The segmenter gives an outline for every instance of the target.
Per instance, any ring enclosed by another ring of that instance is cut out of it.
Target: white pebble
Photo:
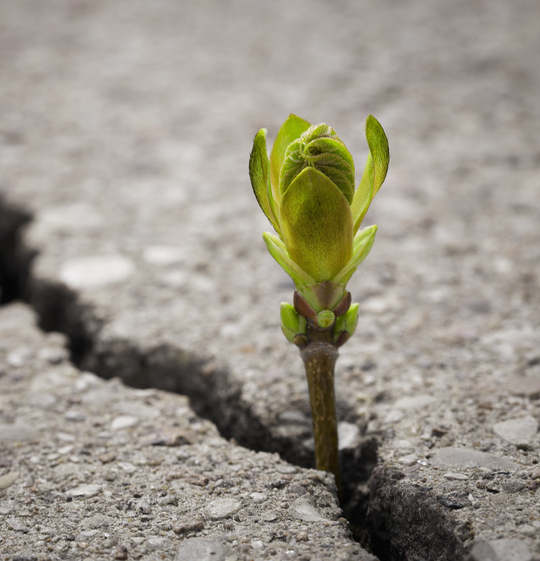
[[[134,274],[135,270],[134,264],[126,258],[120,255],[104,255],[100,256],[92,256],[72,259],[64,263],[60,269],[60,279],[69,286],[76,289],[94,288],[120,282],[125,280]]]
[[[136,425],[139,421],[138,417],[126,415],[122,415],[116,417],[111,424],[111,430],[119,430],[131,427]]]

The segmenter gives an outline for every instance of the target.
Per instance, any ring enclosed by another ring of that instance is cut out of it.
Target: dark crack
[[[27,290],[26,282],[29,277],[29,267],[34,254],[22,245],[21,238],[22,228],[31,221],[31,214],[19,207],[8,204],[0,193],[0,305],[5,304],[24,297]]]
[[[472,526],[468,523],[456,524],[455,520],[447,515],[443,508],[456,508],[457,500],[450,503],[442,503],[429,492],[430,489],[419,487],[413,493],[410,486],[405,487],[401,485],[404,475],[402,471],[381,466],[374,470],[369,484],[370,490],[368,521],[368,528],[371,537],[373,550],[383,561],[447,561],[470,560],[469,554],[463,543],[473,539],[474,533]]]
[[[46,331],[57,331],[66,334],[70,340],[71,359],[78,368],[93,372],[106,379],[118,377],[127,385],[138,388],[155,388],[188,396],[193,410],[200,416],[210,420],[215,424],[223,437],[234,440],[240,445],[256,451],[276,452],[288,462],[307,468],[314,467],[313,451],[305,442],[284,436],[278,437],[254,415],[250,404],[243,400],[241,384],[227,370],[204,358],[173,345],[163,344],[143,348],[127,339],[108,339],[101,337],[102,322],[95,314],[91,306],[84,304],[74,292],[60,284],[30,278],[28,282],[30,303],[37,312],[40,319],[40,327]],[[340,458],[345,482],[343,506],[345,514],[351,522],[352,531],[364,543],[368,542],[365,530],[365,517],[367,510],[367,481],[377,462],[377,440],[367,437],[358,448],[344,450]]]

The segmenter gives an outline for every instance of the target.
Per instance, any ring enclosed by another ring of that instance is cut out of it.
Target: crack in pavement
[[[100,337],[103,326],[102,318],[97,317],[92,307],[85,304],[74,290],[59,282],[33,278],[31,264],[37,253],[24,242],[24,228],[33,221],[30,213],[11,206],[0,198],[0,273],[0,292],[3,296],[3,305],[18,299],[27,301],[38,314],[40,328],[47,332],[58,332],[67,335],[72,363],[79,369],[92,372],[105,379],[119,377],[126,385],[137,388],[155,388],[187,396],[195,413],[213,422],[222,436],[252,450],[278,453],[285,461],[310,469],[314,463],[312,447],[305,433],[310,435],[311,427],[305,427],[302,439],[293,439],[286,435],[278,437],[253,414],[249,404],[242,399],[242,389],[239,381],[232,378],[226,368],[213,361],[184,350],[180,346],[164,344],[142,349],[126,338],[110,340]],[[367,484],[369,477],[377,462],[377,440],[371,437],[361,440],[359,444],[341,451],[341,461],[345,482],[345,489],[342,507],[357,540],[367,546],[370,540],[366,527],[366,517],[369,494]]]

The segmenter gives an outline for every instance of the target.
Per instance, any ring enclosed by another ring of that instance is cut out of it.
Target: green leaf
[[[279,181],[281,169],[287,148],[294,141],[300,137],[300,135],[310,127],[310,123],[292,113],[281,127],[276,137],[272,150],[270,158],[272,191],[275,199],[279,203],[281,196],[279,188]]]
[[[266,232],[263,235],[263,239],[269,252],[272,256],[288,275],[291,277],[297,288],[303,287],[303,286],[315,283],[315,279],[300,268],[289,256],[286,248],[283,242],[276,236],[270,233]]]
[[[334,280],[345,285],[346,285],[350,278],[360,264],[367,256],[372,248],[377,230],[377,225],[372,225],[372,226],[365,228],[357,233],[354,239],[353,250],[353,254],[350,260],[346,265],[336,276]]]
[[[353,245],[352,216],[348,202],[343,194],[326,175],[312,167],[307,167],[296,177],[282,197],[280,211],[280,222],[282,237],[290,257],[300,268],[310,275],[318,282],[333,280],[336,274],[344,267],[351,257]]]
[[[360,184],[356,191],[351,207],[354,221],[354,232],[357,232],[366,213],[374,197],[382,185],[386,176],[390,158],[388,142],[386,135],[381,125],[371,114],[367,119],[366,124],[366,136],[370,152],[367,161]]]
[[[357,232],[366,214],[371,202],[373,189],[373,162],[371,154],[369,154],[367,160],[360,183],[355,193],[351,207],[354,223],[354,232]]]
[[[249,174],[253,190],[259,204],[264,213],[276,231],[279,233],[278,214],[278,210],[273,197],[270,180],[270,162],[268,156],[266,144],[266,129],[261,129],[255,137],[253,147],[250,155],[249,166]]]
[[[375,170],[373,183],[374,187],[373,198],[379,190],[383,183],[386,177],[390,158],[388,141],[384,130],[378,121],[371,115],[369,115],[366,122],[366,135],[369,148],[373,158],[374,166]]]

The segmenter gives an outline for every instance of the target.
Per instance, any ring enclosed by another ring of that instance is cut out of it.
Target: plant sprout
[[[261,129],[255,137],[249,163],[249,170],[252,187],[259,204],[276,232],[262,234],[268,251],[295,283],[293,305],[281,303],[281,322],[284,336],[299,348],[305,368],[309,388],[315,444],[316,468],[334,474],[337,487],[341,488],[334,386],[334,372],[339,349],[354,333],[358,319],[358,304],[351,304],[351,295],[346,288],[348,281],[369,252],[374,242],[377,226],[360,227],[371,203],[386,177],[389,160],[388,142],[382,127],[372,115],[366,119],[366,132],[369,154],[359,186],[355,190],[355,169],[351,154],[333,129],[326,124],[313,125],[298,116],[291,115],[280,128],[269,158],[266,145],[266,129]]]

